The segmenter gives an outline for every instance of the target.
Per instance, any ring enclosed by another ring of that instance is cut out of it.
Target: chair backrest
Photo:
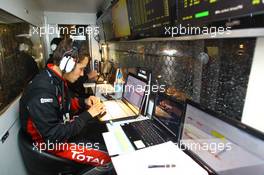
[[[89,169],[89,166],[82,164],[78,164],[73,161],[55,156],[46,152],[41,152],[35,149],[33,149],[34,147],[32,143],[33,143],[30,137],[21,129],[20,130],[18,136],[18,142],[20,151],[26,168],[29,174],[40,175],[45,175],[66,174],[77,174],[85,169]],[[90,168],[93,169],[92,165]]]

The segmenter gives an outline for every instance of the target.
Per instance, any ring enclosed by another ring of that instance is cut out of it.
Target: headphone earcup
[[[61,69],[59,70],[65,71],[65,69],[67,62],[69,58],[65,56],[64,56],[60,62],[59,68]]]
[[[76,63],[75,63],[74,59],[70,56],[66,57],[67,56],[64,56],[61,61],[59,67],[62,71],[67,73],[71,72],[74,68]]]
[[[70,56],[68,63],[66,63],[66,65],[65,72],[68,73],[72,71],[73,71],[74,68],[76,63],[75,62],[73,58],[71,57]]]

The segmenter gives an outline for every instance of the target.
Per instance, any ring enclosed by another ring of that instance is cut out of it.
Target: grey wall
[[[18,141],[17,136],[19,129],[20,128],[18,119],[19,111],[19,98],[17,98],[5,112],[1,115],[0,116],[0,134],[1,138],[7,132],[9,132],[9,136],[4,143],[0,142],[0,153],[1,157],[0,164],[1,174],[4,175],[25,175],[27,174],[25,170],[24,166],[18,147]]]

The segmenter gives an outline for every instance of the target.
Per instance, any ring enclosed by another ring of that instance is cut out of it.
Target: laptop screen
[[[168,128],[174,135],[178,136],[179,134],[180,126],[181,122],[181,118],[185,109],[184,106],[184,104],[180,102],[178,102],[171,97],[165,94],[161,93],[157,94],[157,95],[155,103],[154,116]]]
[[[259,175],[263,175],[264,169],[264,145],[263,134],[250,128],[239,122],[232,121],[229,119],[220,118],[211,112],[200,107],[191,102],[188,102],[186,108],[185,119],[182,134],[182,139],[180,143],[185,145],[193,153],[220,175],[246,175],[250,174]]]
[[[127,78],[127,79],[123,92],[123,98],[139,110],[142,104],[142,100],[145,94],[145,90],[147,83],[145,80],[139,79],[141,78],[134,76],[136,75],[129,74]]]

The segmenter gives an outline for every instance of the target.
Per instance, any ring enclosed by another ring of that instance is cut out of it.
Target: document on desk
[[[167,143],[160,144],[136,151],[125,154],[112,158],[113,164],[118,175],[208,175],[208,172],[204,169],[191,158],[181,150],[172,142],[165,142]]]
[[[121,155],[121,154],[130,152],[134,151],[134,149],[132,145],[130,143],[128,139],[129,138],[126,138],[122,130],[121,129],[117,129],[112,132],[107,132],[103,133],[103,137],[107,147],[108,153],[111,156],[117,155]]]

